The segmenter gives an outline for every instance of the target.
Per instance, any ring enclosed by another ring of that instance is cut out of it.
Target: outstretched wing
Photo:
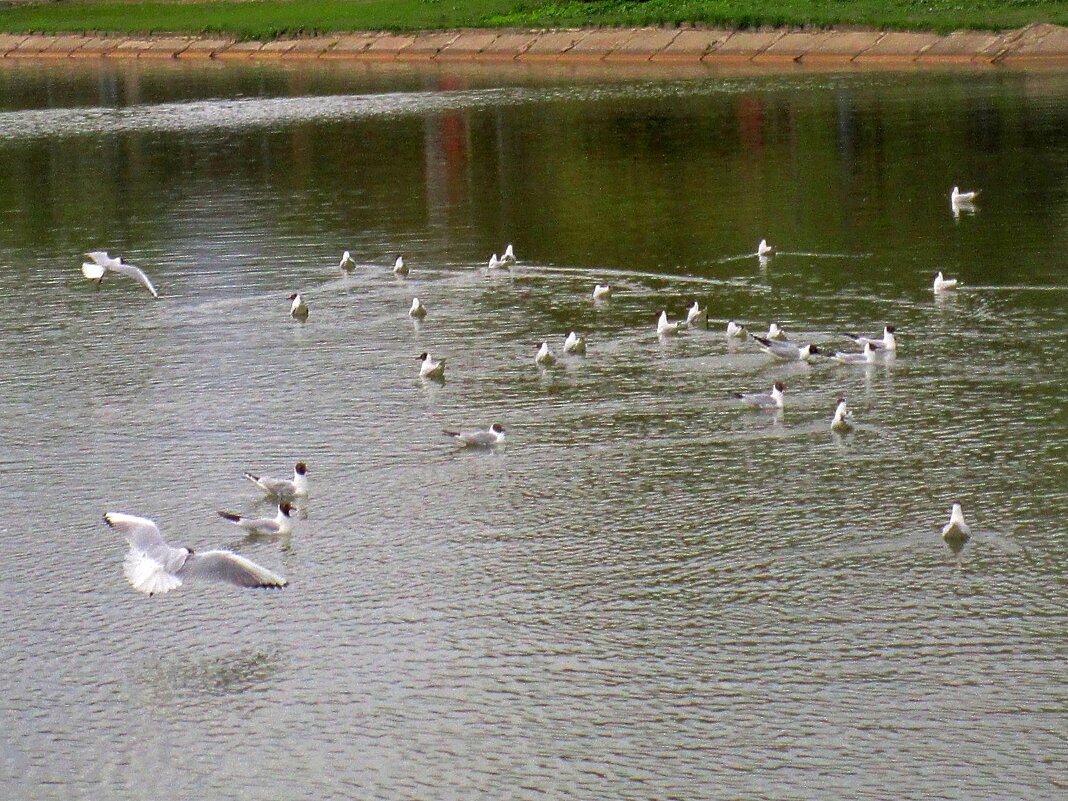
[[[154,297],[158,298],[158,293],[150,280],[143,270],[131,264],[122,262],[115,264],[109,264],[107,268],[132,278],[137,281],[149,291]]]
[[[158,559],[146,552],[135,547],[131,547],[124,560],[123,568],[125,576],[133,588],[148,595],[163,594],[182,585],[181,579],[167,570],[165,564]],[[167,553],[179,553],[174,549],[168,549],[163,546]]]
[[[286,579],[244,557],[225,550],[211,550],[190,554],[184,565],[177,573],[183,579],[196,578],[230,583],[241,587],[254,588],[283,587],[288,584]]]
[[[88,262],[83,262],[81,267],[83,275],[88,279],[97,281],[101,280],[105,273],[106,269],[98,263]]]
[[[95,263],[102,266],[107,266],[116,260],[110,257],[106,251],[94,251],[85,253],[83,254]]]
[[[150,519],[122,513],[109,512],[104,515],[104,519],[107,524],[125,537],[132,547],[143,551],[155,545],[165,545],[160,531],[155,522]]]

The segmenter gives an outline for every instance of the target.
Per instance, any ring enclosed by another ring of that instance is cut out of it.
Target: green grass
[[[242,2],[116,2],[112,0],[66,0],[0,9],[0,32],[77,32],[219,34],[258,39],[364,30],[414,30],[466,27],[546,27],[704,24],[727,27],[851,25],[895,29],[924,29],[944,32],[958,28],[1007,29],[1038,21],[1068,25],[1068,4],[1063,0],[652,0],[642,1],[608,0],[551,2],[547,0],[258,0]]]

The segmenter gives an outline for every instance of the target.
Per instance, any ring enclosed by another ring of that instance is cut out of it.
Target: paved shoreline
[[[622,28],[527,30],[470,29],[413,33],[373,32],[266,41],[241,41],[220,37],[0,34],[0,59],[25,59],[103,58],[116,59],[317,60],[329,61],[474,63],[619,64],[743,66],[805,65],[837,68],[851,66],[929,66],[951,65],[1025,67],[1068,67],[1068,28],[1046,24],[1035,24],[1008,32],[958,31],[945,36],[920,32],[776,29],[735,31],[703,28]]]

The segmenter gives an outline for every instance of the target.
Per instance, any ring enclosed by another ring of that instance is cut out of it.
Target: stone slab
[[[532,31],[528,32],[506,32],[496,35],[494,39],[479,51],[477,58],[491,60],[497,59],[510,60],[519,57],[538,39],[540,33]]]
[[[885,35],[881,31],[832,31],[830,35],[815,43],[802,57],[802,63],[816,64],[838,62],[848,62],[861,53],[869,49]]]
[[[394,34],[386,33],[378,36],[363,52],[364,57],[382,60],[393,60],[406,48],[411,46],[416,41],[416,36],[411,34]]]
[[[40,53],[46,50],[55,42],[58,37],[52,36],[47,36],[35,35],[26,37],[19,42],[17,46],[7,52],[5,57],[12,58],[38,57]]]
[[[218,52],[227,49],[235,44],[234,40],[227,39],[206,38],[193,40],[189,46],[179,54],[178,58],[212,58]]]
[[[1001,34],[976,31],[956,31],[942,38],[924,51],[917,60],[921,63],[928,61],[969,63],[975,60],[991,60],[1001,48],[1006,37]]]
[[[249,55],[253,58],[266,60],[273,59],[279,59],[291,52],[296,45],[295,40],[275,40],[262,43],[261,47]]]
[[[470,61],[480,56],[483,51],[494,44],[500,36],[496,31],[482,31],[470,30],[461,32],[447,47],[443,48],[437,55],[437,59],[441,61]]]
[[[78,34],[71,34],[67,35],[58,35],[48,47],[40,52],[40,57],[51,58],[66,58],[76,51],[85,43],[87,39],[84,35]]]
[[[432,60],[445,48],[458,38],[460,34],[454,30],[447,32],[433,32],[419,34],[411,45],[403,49],[403,56],[405,60]]]
[[[228,47],[215,53],[215,58],[223,60],[245,60],[254,57],[264,46],[265,42],[251,40],[233,43]]]
[[[174,37],[176,38],[164,38],[152,40],[150,47],[137,52],[137,59],[171,59],[176,58],[195,41],[191,38]]]
[[[1068,28],[1045,24],[1035,24],[1023,29],[1015,40],[1008,44],[1004,51],[998,54],[998,59],[1010,62],[1014,61],[1021,62],[1041,60],[1045,61],[1068,62]]]
[[[548,31],[538,37],[523,54],[519,55],[519,60],[530,61],[555,61],[564,53],[571,49],[576,43],[582,39],[586,32],[577,30]]]
[[[654,55],[651,60],[657,62],[683,62],[694,63],[698,62],[709,52],[726,41],[730,37],[732,32],[726,30],[708,29],[684,29],[677,34],[670,44]]]
[[[0,55],[5,54],[17,48],[28,36],[19,34],[18,35],[0,34]]]
[[[935,34],[911,32],[887,32],[878,41],[865,51],[858,53],[854,60],[858,62],[895,61],[914,61],[926,50],[939,41],[941,37]]]
[[[363,53],[379,38],[380,34],[375,33],[347,35],[340,37],[336,45],[328,51],[321,53],[320,59],[341,60],[350,60],[358,57]]]
[[[87,37],[84,43],[77,50],[70,52],[70,57],[75,58],[99,58],[107,56],[126,40],[121,37]]]
[[[770,47],[785,35],[786,31],[776,30],[767,31],[739,31],[734,33],[704,57],[702,61],[719,63],[740,62],[749,62],[757,55]]]
[[[800,61],[804,55],[816,48],[824,41],[834,36],[833,32],[825,31],[788,31],[781,36],[761,52],[755,54],[752,60],[756,63],[761,63],[769,61]]]
[[[644,28],[635,31],[633,36],[620,44],[605,57],[607,61],[644,61],[649,60],[669,46],[681,32],[675,29]]]
[[[589,31],[571,47],[560,55],[569,61],[582,60],[600,60],[635,36],[632,29],[609,29]]]

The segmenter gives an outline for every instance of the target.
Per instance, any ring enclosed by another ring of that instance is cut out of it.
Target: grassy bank
[[[115,2],[111,0],[65,0],[50,3],[9,7],[0,11],[0,32],[78,32],[220,34],[256,39],[365,30],[411,30],[466,27],[555,27],[675,25],[695,23],[727,27],[794,26],[860,26],[893,29],[922,29],[943,32],[961,28],[998,30],[1019,27],[1034,21],[1068,25],[1068,5],[1062,0],[886,0],[647,0],[643,2],[596,0],[592,2],[523,0],[260,0],[253,2]]]

